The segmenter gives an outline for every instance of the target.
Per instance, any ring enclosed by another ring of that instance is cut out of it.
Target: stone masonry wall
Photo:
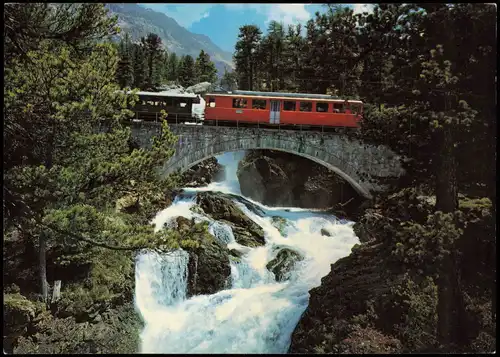
[[[269,149],[285,151],[310,159],[334,171],[347,181],[361,194],[366,197],[371,197],[370,192],[384,190],[383,186],[375,182],[374,177],[399,177],[403,172],[399,158],[388,147],[368,145],[355,140],[350,140],[340,134],[304,131],[204,126],[190,125],[171,125],[172,132],[179,137],[175,153],[165,164],[161,170],[162,174],[169,174],[178,170],[183,171],[206,159],[224,152],[255,149]],[[159,134],[161,127],[159,123],[149,122],[132,123],[132,134],[135,140],[143,147],[151,147],[151,137]]]

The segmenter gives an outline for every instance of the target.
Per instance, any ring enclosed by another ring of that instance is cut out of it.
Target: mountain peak
[[[140,6],[134,3],[109,3],[105,5],[110,11],[112,15],[118,15],[118,23],[123,31],[121,35],[128,32],[134,42],[149,33],[156,33],[161,39],[166,50],[170,53],[175,53],[178,55],[191,55],[194,59],[198,56],[201,50],[203,50],[210,55],[211,59],[215,64],[220,76],[222,75],[225,67],[233,68],[232,59],[232,54],[223,50],[213,43],[209,37],[203,34],[196,34],[191,32],[177,23],[175,19],[161,12]]]

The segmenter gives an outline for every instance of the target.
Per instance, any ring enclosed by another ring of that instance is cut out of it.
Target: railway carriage
[[[180,93],[158,92],[153,92],[139,91],[137,93],[139,100],[133,109],[136,115],[135,120],[159,120],[161,110],[165,110],[168,115],[167,122],[179,122],[192,121],[193,115],[193,104],[197,104],[200,103],[200,99],[197,95],[189,93],[185,94]]]
[[[363,112],[363,103],[358,100],[344,100],[328,95],[246,91],[237,91],[223,93],[206,93],[205,98],[206,103],[205,112],[205,121],[209,124],[227,125],[236,124],[254,124],[266,126],[286,126],[335,127],[356,128]]]

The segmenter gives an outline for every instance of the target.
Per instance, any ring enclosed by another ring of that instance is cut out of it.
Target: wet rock
[[[265,244],[264,233],[263,229],[244,214],[227,195],[218,194],[207,192],[197,194],[197,202],[204,212],[209,215],[214,219],[223,221],[231,226],[237,243],[251,247],[261,246]]]
[[[295,264],[299,261],[303,260],[303,256],[295,251],[288,248],[284,248],[279,251],[276,257],[269,262],[266,267],[269,271],[273,272],[278,282],[284,281],[288,279],[289,275]]]
[[[231,272],[229,262],[229,251],[227,247],[219,242],[211,235],[207,232],[198,235],[191,238],[198,241],[200,247],[196,248],[185,249],[189,252],[188,273],[188,286],[187,293],[188,297],[203,294],[213,294],[225,288],[227,279],[229,279]],[[190,220],[182,221],[185,225]]]
[[[190,209],[192,212],[200,214],[204,214],[204,213],[200,206],[196,205],[193,205]]]
[[[381,229],[385,221],[378,211],[374,209],[368,209],[358,222],[353,225],[353,230],[356,235],[359,239],[361,243],[365,243],[371,241],[374,237],[373,232],[379,232]]]
[[[327,229],[323,228],[320,231],[320,233],[324,236],[326,236],[331,237],[332,235]]]
[[[180,232],[184,232],[189,231],[193,224],[193,221],[181,216],[180,216],[175,219],[177,226],[177,230]]]
[[[309,208],[319,208],[326,209],[354,198],[346,209],[350,216],[350,210],[357,208],[362,200],[353,188],[337,175],[326,168],[310,160],[292,154],[269,150],[253,150],[246,155],[244,159],[240,161],[237,173],[243,195],[268,205],[275,206],[289,206]]]
[[[181,182],[181,186],[188,187],[198,187],[203,186],[223,176],[224,172],[223,166],[219,164],[216,158],[212,157],[194,166],[186,171],[182,176]]]
[[[396,273],[387,262],[386,257],[387,253],[384,246],[373,242],[361,245],[348,256],[340,259],[332,265],[331,272],[321,279],[321,285],[310,290],[309,305],[302,316],[291,337],[292,341],[288,353],[338,353],[342,348],[343,341],[350,338],[356,325],[352,320],[357,316],[367,316],[369,309],[368,302],[372,301],[375,307],[375,313],[378,317],[377,321],[389,325],[397,323],[395,319],[402,316],[390,311],[391,289],[399,285],[402,280],[402,276]],[[371,349],[373,354],[379,347]]]
[[[231,255],[235,257],[239,258],[244,255],[243,254],[241,251],[235,249],[231,249],[230,252]]]
[[[274,227],[277,228],[282,236],[285,237],[287,236],[286,229],[286,228],[288,225],[288,221],[284,218],[277,216],[273,216],[271,222]]]
[[[253,248],[265,245],[265,241],[263,229],[257,225],[253,226],[249,228],[242,227],[228,222],[228,223],[232,228],[233,233],[236,242],[244,246]]]

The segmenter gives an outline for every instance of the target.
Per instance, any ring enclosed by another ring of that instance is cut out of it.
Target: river
[[[289,347],[292,333],[309,301],[309,289],[320,285],[322,277],[330,272],[332,263],[349,254],[353,245],[359,242],[352,229],[353,222],[340,221],[334,216],[306,209],[269,207],[242,196],[236,174],[237,165],[244,153],[236,152],[219,155],[216,159],[225,167],[226,177],[223,182],[212,183],[205,187],[187,189],[166,209],[158,213],[153,222],[158,230],[180,215],[200,221],[208,220],[210,224],[209,232],[230,248],[246,252],[239,261],[230,261],[231,269],[230,289],[224,290],[212,295],[199,295],[186,299],[188,254],[181,250],[168,254],[161,254],[154,252],[142,252],[136,259],[136,280],[135,303],[144,321],[140,349],[141,353],[286,353]],[[243,247],[236,243],[230,226],[191,211],[196,193],[201,191],[217,191],[241,196],[236,204],[251,219],[264,229],[266,242],[265,246],[254,248]],[[267,270],[266,264],[275,257],[278,247],[288,247],[302,254],[305,258],[296,264],[288,281],[280,283],[275,280],[274,274]],[[273,215],[286,219],[288,224],[281,232],[271,224]],[[242,203],[241,199],[253,202],[261,211],[255,212]],[[327,230],[332,236],[321,235],[321,229]]]

